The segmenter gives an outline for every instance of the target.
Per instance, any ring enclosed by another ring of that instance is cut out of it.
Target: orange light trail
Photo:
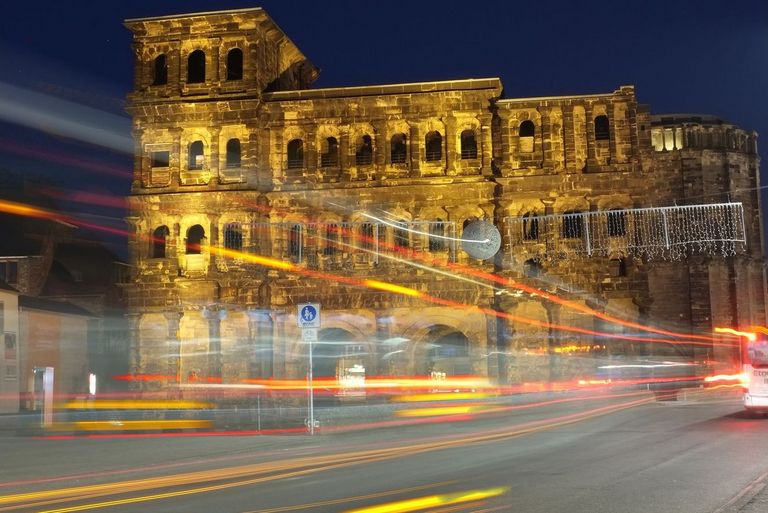
[[[697,335],[686,333],[679,333],[648,326],[618,318],[593,309],[587,306],[564,299],[540,289],[516,282],[498,275],[469,267],[458,263],[444,262],[434,257],[425,255],[412,249],[373,240],[373,238],[358,234],[352,234],[349,229],[339,228],[335,231],[346,236],[354,235],[360,239],[370,243],[376,242],[380,245],[407,258],[418,260],[433,266],[442,267],[508,287],[539,296],[547,300],[573,310],[590,315],[615,324],[652,333],[686,339],[694,339],[708,341],[710,346],[713,342],[712,336]],[[271,212],[270,208],[247,201],[240,201],[246,206],[264,212]],[[305,223],[317,222],[311,218],[306,217],[301,219]],[[352,244],[344,243],[344,245],[358,248]]]
[[[750,341],[755,341],[757,337],[755,333],[735,330],[731,328],[723,327],[715,327],[714,331],[717,333],[725,333],[747,338]]]

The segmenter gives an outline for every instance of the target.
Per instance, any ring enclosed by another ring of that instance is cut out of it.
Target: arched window
[[[337,139],[334,137],[328,137],[325,142],[325,152],[321,154],[321,167],[339,167],[339,145]]]
[[[461,159],[477,159],[477,144],[475,136],[475,132],[472,130],[464,130],[461,134]]]
[[[405,134],[401,133],[397,133],[391,137],[391,149],[390,156],[391,164],[402,164],[406,163],[407,155],[407,139]]]
[[[442,251],[445,247],[445,239],[443,238],[445,235],[445,225],[441,219],[438,219],[430,223],[429,232],[429,251]]]
[[[226,78],[228,81],[239,80],[243,79],[243,53],[241,49],[237,48],[232,48],[227,55],[227,71]]]
[[[340,229],[339,225],[334,224],[330,224],[326,226],[325,233],[325,246],[324,253],[327,255],[332,255],[336,254],[338,248],[338,244],[339,234]]]
[[[598,140],[609,140],[610,138],[609,121],[607,115],[599,115],[594,119],[595,139]]]
[[[409,248],[409,233],[407,229],[408,224],[406,220],[401,220],[396,223],[398,225],[394,229],[394,243],[396,247],[403,248]]]
[[[523,232],[523,240],[528,241],[533,241],[538,240],[539,236],[539,220],[534,213],[529,213],[524,214],[522,228]]]
[[[161,54],[156,57],[154,61],[153,78],[153,85],[163,85],[167,84],[168,76],[167,58],[165,54]]]
[[[188,60],[187,79],[187,83],[205,83],[205,71],[206,66],[205,59],[205,53],[201,50],[196,50],[189,54]]]
[[[200,254],[202,242],[205,237],[205,233],[203,227],[200,225],[195,225],[187,230],[186,247],[186,254],[190,255],[193,254]]]
[[[608,211],[607,218],[607,232],[609,237],[620,237],[626,234],[625,212],[621,210]]]
[[[287,167],[290,169],[300,169],[304,167],[304,162],[303,141],[300,139],[294,139],[289,142],[287,148]]]
[[[152,258],[166,258],[166,248],[167,238],[170,234],[168,227],[163,225],[154,230],[152,238]]]
[[[226,148],[226,167],[231,168],[237,168],[241,166],[241,147],[239,139],[231,139],[227,141]]]
[[[224,248],[234,250],[241,251],[243,246],[243,242],[242,229],[240,223],[229,223],[225,225],[224,234]]]
[[[535,127],[534,123],[530,120],[525,120],[520,124],[519,131],[519,137],[534,137],[535,133]]]
[[[433,161],[440,161],[442,158],[442,137],[440,133],[436,131],[426,133],[425,140],[426,161],[430,162]]]
[[[370,250],[374,245],[375,240],[374,239],[375,232],[374,231],[374,225],[371,223],[363,223],[360,227],[360,244],[359,244],[361,248]]]
[[[563,230],[562,232],[563,238],[574,239],[582,237],[583,229],[583,216],[580,212],[574,211],[566,212],[563,218]]]
[[[189,149],[188,170],[199,170],[203,169],[204,163],[204,147],[202,141],[195,141],[189,144]]]
[[[372,144],[372,139],[368,134],[361,136],[358,140],[356,150],[356,165],[361,166],[370,165],[372,162],[373,149]]]
[[[523,268],[525,275],[529,277],[538,277],[541,273],[541,266],[540,262],[536,259],[529,259],[525,261]]]
[[[525,120],[520,124],[519,131],[519,144],[520,152],[525,153],[530,153],[534,151],[534,146],[535,124],[530,120]]]
[[[291,227],[289,235],[289,252],[291,259],[295,262],[301,262],[302,256],[303,237],[301,225],[296,224]]]

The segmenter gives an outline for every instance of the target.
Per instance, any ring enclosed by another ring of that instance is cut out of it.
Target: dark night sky
[[[609,92],[624,84],[635,84],[640,102],[650,104],[654,113],[688,112],[714,114],[746,128],[768,135],[768,0],[653,0],[576,2],[569,0],[527,1],[489,1],[349,2],[345,1],[301,2],[270,0],[250,2],[203,0],[167,1],[94,2],[72,0],[51,2],[14,2],[4,5],[0,23],[0,140],[0,167],[26,174],[43,175],[64,189],[127,194],[132,157],[115,143],[110,150],[87,142],[104,139],[93,126],[107,127],[117,139],[127,140],[130,123],[123,111],[123,101],[132,83],[131,39],[121,20],[128,18],[261,6],[323,72],[314,87],[324,87],[500,76],[506,97],[516,97]],[[8,94],[7,84],[110,113],[113,117],[74,107],[53,115],[70,119],[81,115],[91,127],[75,129],[83,141],[71,141],[57,125],[44,117],[52,113],[43,96],[18,96],[19,88]],[[26,107],[43,114],[32,129],[7,120],[8,105]],[[119,227],[120,209],[80,207],[84,211],[117,219],[110,224]]]

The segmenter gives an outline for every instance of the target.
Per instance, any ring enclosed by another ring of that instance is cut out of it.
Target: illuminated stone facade
[[[262,9],[127,20],[135,39],[135,84],[129,99],[135,138],[135,172],[128,220],[135,232],[130,251],[137,275],[126,289],[133,329],[132,371],[165,377],[160,383],[205,380],[232,382],[261,377],[302,377],[306,371],[305,351],[296,322],[296,304],[317,301],[323,307],[316,373],[331,376],[358,362],[372,375],[480,374],[511,383],[541,379],[586,376],[594,371],[595,358],[560,358],[571,351],[580,356],[662,353],[671,348],[577,335],[496,316],[493,312],[605,332],[634,331],[497,283],[477,273],[495,273],[632,321],[709,334],[713,326],[764,323],[766,316],[757,179],[756,134],[710,118],[654,117],[638,103],[631,85],[606,94],[505,100],[498,78],[308,90],[318,72]],[[728,201],[744,201],[749,248],[734,257],[697,257],[670,263],[633,259],[618,251],[608,257],[572,258],[546,254],[546,241],[531,238],[526,245],[513,245],[505,229],[507,217]],[[501,252],[484,262],[470,258],[455,241],[467,223],[477,219],[492,220],[505,236]],[[292,270],[256,263],[248,255],[258,255],[297,266]],[[406,294],[394,292],[365,279],[409,288]],[[217,254],[216,246],[242,252],[234,257]],[[704,347],[695,357],[712,354]]]

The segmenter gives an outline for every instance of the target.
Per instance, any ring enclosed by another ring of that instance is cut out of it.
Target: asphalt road
[[[501,407],[493,414],[453,422],[306,436],[166,437],[54,440],[11,437],[0,438],[0,511],[111,511],[118,513],[142,511],[206,513],[300,511],[323,512],[364,511],[379,512],[414,511],[607,512],[708,512],[757,511],[762,495],[758,494],[768,469],[768,419],[744,417],[735,395],[700,394],[675,402],[658,402],[648,393],[615,397],[553,396],[534,407]]]

